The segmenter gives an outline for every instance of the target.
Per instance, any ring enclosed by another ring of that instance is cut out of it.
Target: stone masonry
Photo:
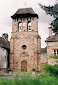
[[[52,27],[49,27],[49,36],[46,40],[47,48],[47,52],[48,60],[48,64],[55,65],[56,64],[55,60],[56,62],[56,59],[50,59],[49,56],[53,56],[54,55],[58,56],[58,34],[55,33],[55,35],[52,35]]]
[[[47,45],[47,54],[50,55],[54,55],[54,50],[57,49],[58,49],[58,42],[48,42]]]
[[[26,71],[34,69],[36,69],[37,71],[38,67],[38,53],[40,53],[41,45],[41,39],[39,35],[38,34],[38,18],[36,17],[32,17],[28,16],[30,17],[25,17],[21,18],[23,17],[20,18],[20,17],[13,19],[12,20],[12,31],[10,43],[10,67],[14,70],[12,71],[19,72],[22,70],[20,69],[24,69]],[[28,22],[29,18],[31,21],[31,31],[29,31],[27,30],[28,26],[28,24],[27,26]],[[18,23],[21,22],[22,24],[22,31],[20,32],[18,31],[19,27],[18,29]],[[26,49],[23,49],[22,47],[23,45],[26,46]]]

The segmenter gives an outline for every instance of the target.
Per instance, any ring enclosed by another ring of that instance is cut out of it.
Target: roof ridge
[[[53,36],[46,38],[45,42],[49,42],[54,41],[52,42],[57,41],[58,43],[58,35],[53,35]]]
[[[38,16],[33,9],[34,8],[28,7],[30,8],[21,8],[16,11],[14,15],[11,16],[11,18],[16,19],[14,18],[18,18],[21,17],[19,18],[26,17],[37,17],[38,19]]]
[[[6,41],[6,39],[2,37],[0,37],[0,47],[3,47],[7,49],[10,49],[10,42]]]
[[[27,7],[29,8],[18,8],[21,9],[30,9],[31,8],[32,10],[32,7]]]

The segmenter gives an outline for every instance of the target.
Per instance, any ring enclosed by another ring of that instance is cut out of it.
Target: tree
[[[45,14],[49,14],[49,15],[54,17],[54,19],[51,23],[50,25],[52,26],[52,29],[54,33],[58,34],[58,6],[57,2],[54,6],[50,6],[49,4],[49,6],[45,6],[44,4],[44,6],[41,4],[39,4],[42,9],[47,13]]]

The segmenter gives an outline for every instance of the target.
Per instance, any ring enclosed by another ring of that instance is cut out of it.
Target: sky
[[[38,22],[38,32],[41,37],[41,46],[42,48],[46,47],[45,41],[46,39],[49,35],[48,27],[50,27],[49,23],[50,25],[50,23],[53,19],[54,18],[49,15],[45,15],[47,14],[40,8],[39,3],[43,5],[47,5],[46,6],[50,5],[54,5],[56,2],[56,0],[0,0],[0,35],[1,37],[3,33],[8,33],[9,37],[9,41],[10,41],[12,29],[12,21],[11,17],[18,9],[23,8],[27,8],[32,7],[35,12],[36,13],[37,13],[39,17]]]

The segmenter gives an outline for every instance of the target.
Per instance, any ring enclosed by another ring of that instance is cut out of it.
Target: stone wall
[[[50,58],[52,59],[48,58],[48,64],[50,65],[54,65],[58,64],[54,61],[58,60],[58,59],[56,59]]]
[[[54,55],[54,50],[57,49],[58,49],[58,42],[47,42],[47,55]]]
[[[5,49],[0,47],[0,68],[2,69],[3,68],[7,68],[8,64],[7,58],[8,54],[7,50]]]
[[[57,59],[53,59],[51,58],[50,60],[49,56],[54,55],[54,50],[57,49],[58,49],[58,42],[47,42],[47,52],[48,60],[48,64],[53,65],[54,65],[56,64],[55,60]]]
[[[27,18],[21,18],[23,19],[18,18],[20,19],[13,19],[12,22],[12,32],[18,32],[18,23],[21,22],[22,22],[22,31],[27,31],[27,21],[28,23]],[[35,18],[32,18],[31,21],[31,25],[32,31],[38,31],[38,20],[35,16]],[[24,24],[25,22],[25,26]]]
[[[22,19],[20,19],[16,20],[18,19],[14,20],[11,21],[13,21],[12,24],[12,34],[10,42],[10,67],[14,70],[12,71],[20,72],[21,68],[21,63],[23,60],[27,61],[27,71],[30,70],[34,69],[32,68],[37,69],[38,65],[38,53],[40,53],[41,44],[41,40],[39,36],[38,38],[38,22],[37,18],[31,18],[31,31],[27,31],[27,22],[27,18],[25,19],[20,20]],[[22,21],[22,32],[19,32],[18,29],[18,22],[21,21]],[[26,49],[21,48],[23,47],[21,46],[26,45]],[[23,22],[24,24],[25,22],[26,26],[23,26]]]

